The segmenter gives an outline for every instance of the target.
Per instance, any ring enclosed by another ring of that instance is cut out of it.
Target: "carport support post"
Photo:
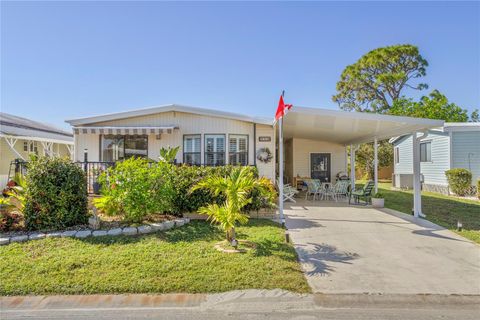
[[[375,193],[378,193],[378,140],[376,136],[374,139],[374,179]]]
[[[351,144],[350,147],[350,174],[351,186],[351,190],[354,190],[355,188],[355,152],[357,147],[356,146]]]
[[[420,166],[420,158],[419,141],[417,137],[417,133],[413,131],[412,135],[413,157],[413,178],[414,200],[413,215],[418,218],[422,215],[421,210],[421,197]]]
[[[282,117],[278,120],[279,130],[279,187],[278,185],[279,191],[279,209],[280,221],[283,228],[285,225],[284,215],[283,210],[283,174],[284,166],[283,159],[284,155],[283,154],[283,127],[282,129],[283,121],[283,117]]]

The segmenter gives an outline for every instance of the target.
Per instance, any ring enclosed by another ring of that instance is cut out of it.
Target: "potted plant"
[[[371,200],[372,202],[372,206],[374,207],[383,208],[384,206],[384,198],[383,194],[377,192],[377,193],[373,195]]]
[[[93,168],[92,173],[93,177],[93,181],[92,186],[94,194],[98,195],[99,194],[100,194],[101,185],[98,181],[98,178],[102,172],[103,171],[97,168]]]

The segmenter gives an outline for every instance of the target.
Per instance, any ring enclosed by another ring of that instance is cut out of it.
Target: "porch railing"
[[[114,166],[116,162],[75,162],[76,166],[77,165],[85,172],[87,180],[87,193],[92,194],[96,192],[97,186],[97,180],[101,173],[105,171],[110,167]]]

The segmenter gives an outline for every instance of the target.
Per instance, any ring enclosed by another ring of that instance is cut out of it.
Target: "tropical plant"
[[[472,180],[472,174],[469,170],[461,168],[456,168],[445,171],[445,172],[449,185],[452,191],[456,194],[460,196],[465,196],[470,191]]]
[[[5,193],[7,197],[3,198],[0,204],[4,206],[9,209],[14,208],[19,212],[23,213],[25,207],[26,201],[25,192],[26,194],[27,184],[26,180],[24,176],[20,174],[16,174],[12,181],[15,183],[9,187]]]
[[[167,148],[163,147],[160,149],[160,153],[159,160],[165,162],[170,163],[174,163],[175,159],[180,147],[179,146],[175,147],[172,147],[168,146]]]
[[[225,200],[221,206],[215,203],[202,207],[197,212],[208,215],[211,222],[219,225],[221,229],[226,232],[226,238],[235,248],[236,244],[235,224],[238,223],[244,224],[248,222],[248,216],[241,211],[245,206],[252,202],[250,195],[251,191],[256,188],[263,193],[268,193],[270,181],[266,179],[261,179],[255,178],[253,172],[246,167],[237,167],[232,170],[230,174],[226,176],[211,176],[207,177],[195,185],[191,190],[191,192],[201,189],[207,189],[215,195],[225,195]]]

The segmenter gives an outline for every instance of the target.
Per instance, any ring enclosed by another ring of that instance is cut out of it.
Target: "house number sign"
[[[271,137],[269,136],[259,136],[259,141],[262,142],[271,142]]]

